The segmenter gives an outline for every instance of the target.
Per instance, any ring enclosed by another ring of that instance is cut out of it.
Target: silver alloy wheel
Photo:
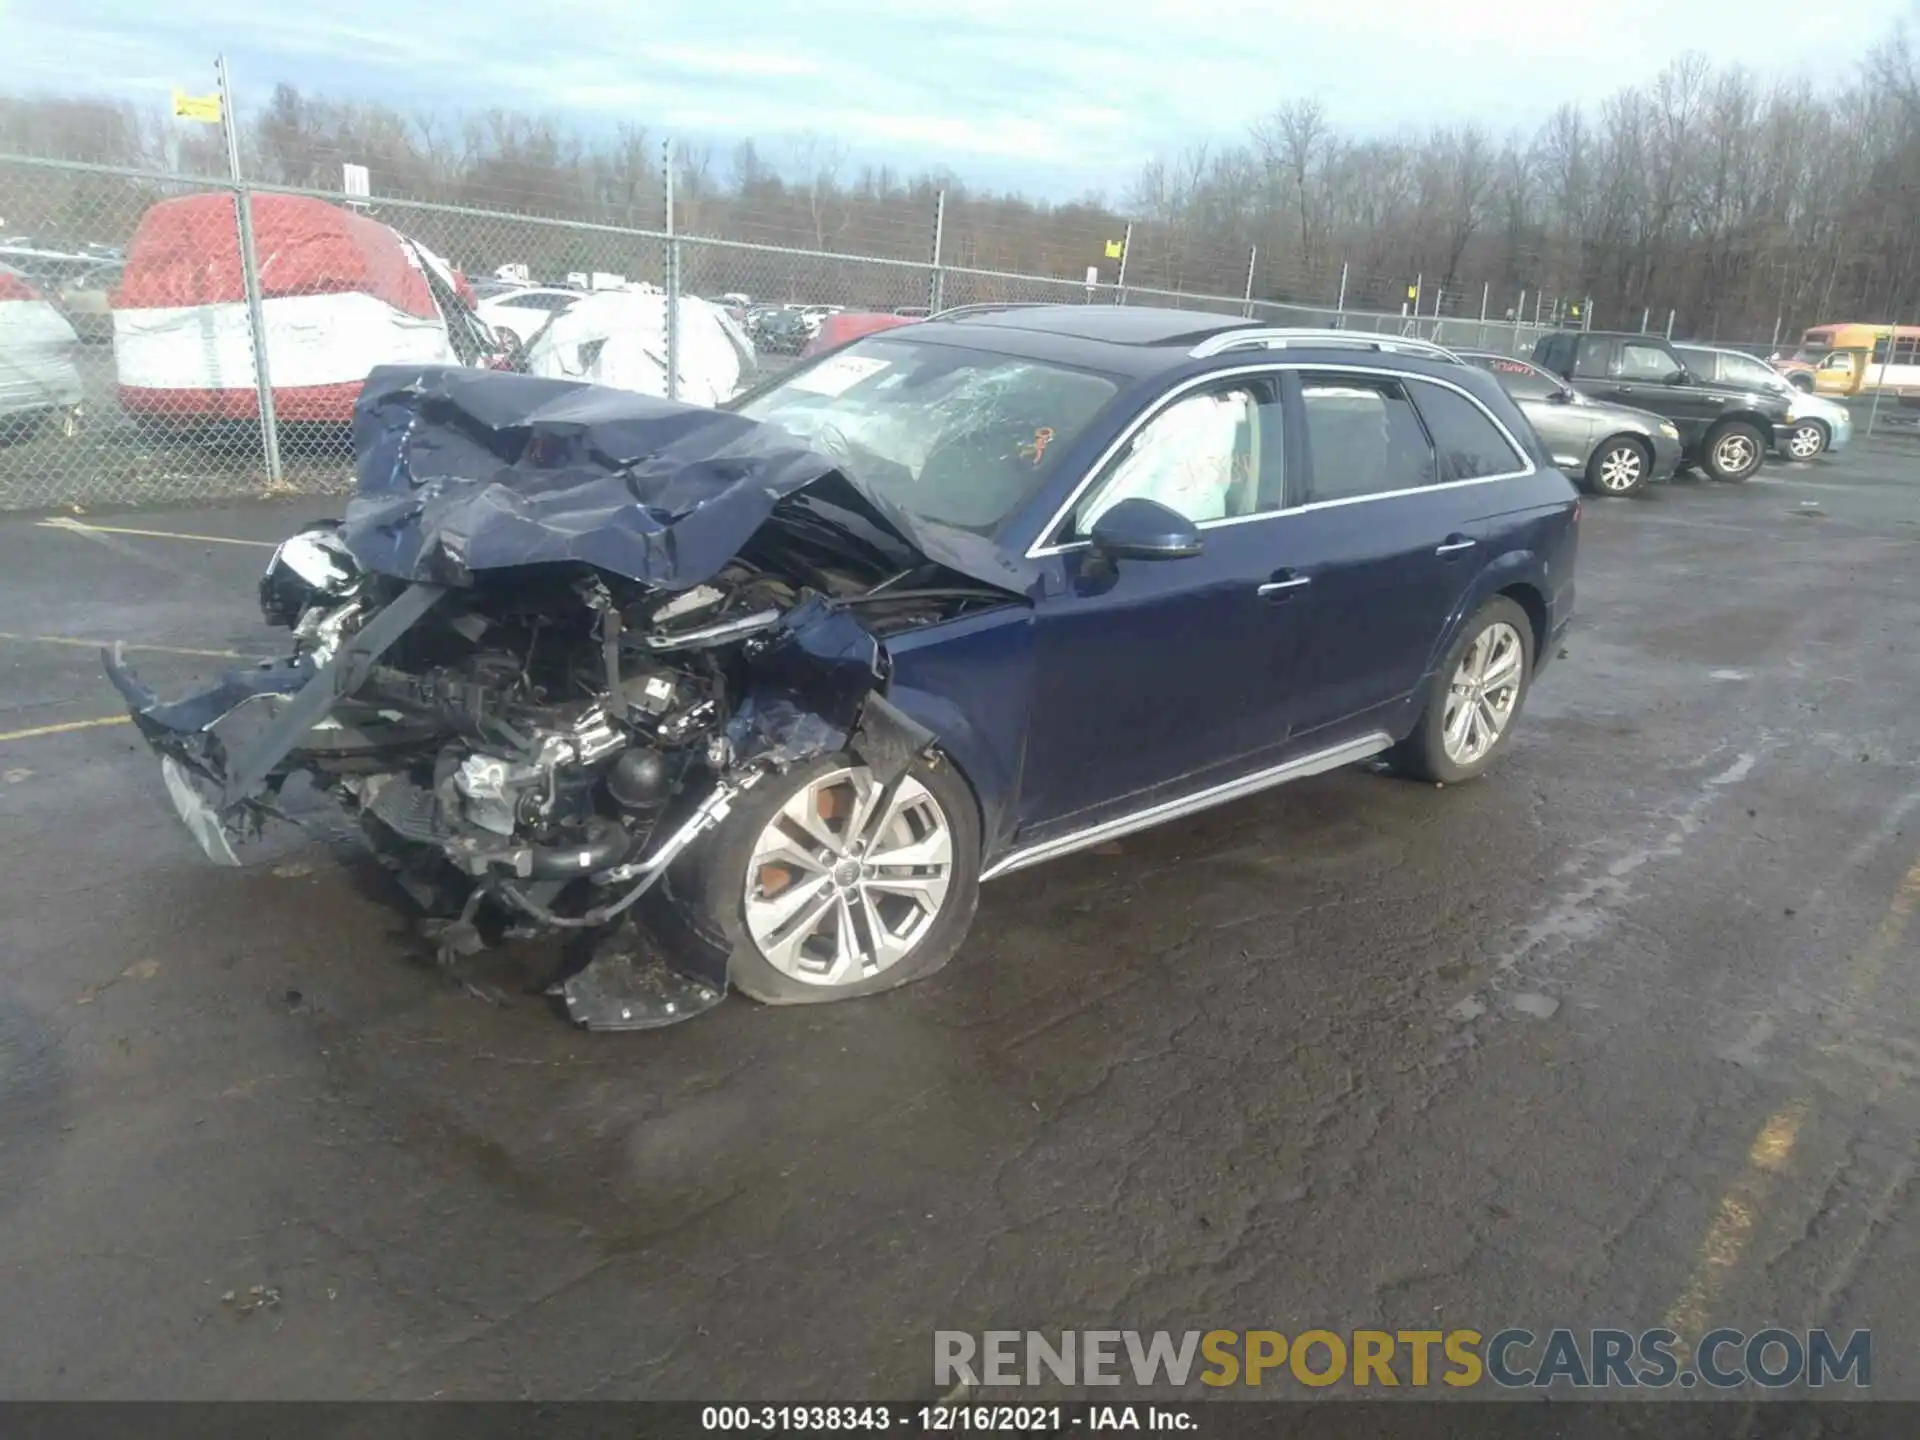
[[[1759,458],[1757,446],[1750,436],[1737,432],[1725,435],[1716,444],[1714,454],[1716,466],[1722,473],[1738,475],[1745,473],[1754,467]]]
[[[1816,422],[1803,422],[1790,433],[1787,444],[1788,455],[1795,460],[1808,460],[1816,457],[1826,449],[1826,437],[1821,427]]]
[[[1496,744],[1511,719],[1520,694],[1525,651],[1520,634],[1511,624],[1497,620],[1479,633],[1463,655],[1450,684],[1443,720],[1443,744],[1448,758],[1460,766],[1471,766],[1485,757]]]
[[[1603,490],[1616,493],[1631,491],[1640,481],[1645,467],[1638,446],[1622,444],[1607,452],[1598,468],[1598,483]]]
[[[951,823],[937,798],[910,774],[889,795],[864,766],[849,766],[812,779],[781,806],[757,839],[745,878],[745,921],[753,944],[770,964],[791,979],[819,986],[847,986],[875,977],[900,962],[923,940],[945,906],[954,861]]]

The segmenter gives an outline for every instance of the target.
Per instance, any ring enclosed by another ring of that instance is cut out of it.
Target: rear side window
[[[1604,377],[1609,373],[1608,364],[1611,347],[1606,341],[1590,341],[1581,345],[1576,337],[1568,336],[1565,341],[1574,357],[1572,374],[1577,377]]]
[[[1305,373],[1301,376],[1306,438],[1310,473],[1303,504],[1348,499],[1418,488],[1435,483],[1439,473],[1434,450],[1402,382],[1384,377]]]
[[[1486,413],[1468,397],[1443,386],[1422,381],[1412,381],[1412,391],[1437,451],[1444,479],[1464,480],[1526,471],[1527,463]]]
[[[1536,362],[1557,373],[1564,375],[1570,373],[1573,365],[1576,336],[1564,333],[1555,333],[1543,337],[1537,342],[1534,358]]]
[[[1617,346],[1618,359],[1612,371],[1616,377],[1631,380],[1663,380],[1676,373],[1675,357],[1662,346],[1636,341],[1624,341]]]
[[[1561,381],[1523,361],[1501,356],[1477,355],[1465,357],[1470,363],[1493,374],[1509,395],[1519,400],[1543,400],[1561,388]]]

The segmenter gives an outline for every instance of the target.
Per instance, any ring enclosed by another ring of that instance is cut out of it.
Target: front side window
[[[1135,433],[1075,511],[1069,539],[1085,538],[1104,511],[1125,498],[1146,498],[1167,506],[1197,525],[1280,508],[1282,492],[1280,413],[1266,385],[1241,383],[1184,396],[1164,408]]]
[[[1661,346],[1628,341],[1620,343],[1613,373],[1617,378],[1629,380],[1663,380],[1677,371],[1674,356]]]
[[[1302,375],[1302,396],[1311,475],[1305,503],[1352,499],[1433,485],[1439,476],[1434,450],[1402,382],[1388,378],[1308,373]]]
[[[1471,400],[1450,388],[1423,381],[1413,381],[1413,394],[1432,438],[1447,479],[1460,480],[1512,474],[1526,470],[1529,466],[1486,413]]]
[[[1601,377],[1608,374],[1610,346],[1605,342],[1578,343],[1575,337],[1568,337],[1569,346],[1577,345],[1571,373],[1576,377]]]
[[[1768,366],[1757,360],[1745,357],[1722,356],[1723,378],[1743,386],[1761,390],[1779,390],[1785,383],[1782,378]]]
[[[989,535],[1037,493],[1067,451],[1118,392],[1118,384],[1106,376],[1016,356],[905,340],[895,332],[838,349],[729,405],[750,418],[778,425],[835,461],[852,482],[916,517]]]

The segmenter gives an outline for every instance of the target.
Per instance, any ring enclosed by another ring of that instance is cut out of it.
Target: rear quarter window
[[[1528,463],[1479,404],[1456,391],[1431,382],[1416,380],[1411,385],[1414,401],[1424,419],[1438,455],[1443,479],[1465,480],[1525,471]]]

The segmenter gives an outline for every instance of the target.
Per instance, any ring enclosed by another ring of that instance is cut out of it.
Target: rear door
[[[1438,647],[1480,567],[1485,518],[1496,503],[1497,478],[1532,470],[1515,442],[1465,390],[1440,380],[1346,366],[1301,371],[1295,398],[1303,461],[1292,492],[1298,503],[1287,519],[1286,540],[1311,582],[1311,624],[1303,640],[1294,705],[1294,743],[1306,749],[1359,730],[1414,693],[1437,658]]]
[[[1724,405],[1724,392],[1713,382],[1711,370],[1677,382],[1673,377],[1683,371],[1677,355],[1664,342],[1653,339],[1626,338],[1614,342],[1609,364],[1608,397],[1618,403],[1658,414],[1675,422],[1684,443],[1695,444],[1718,417]]]
[[[1502,356],[1469,356],[1474,365],[1491,372],[1525,415],[1558,467],[1576,473],[1584,468],[1593,441],[1596,422],[1587,408],[1553,397],[1565,393],[1559,378],[1520,360]]]

